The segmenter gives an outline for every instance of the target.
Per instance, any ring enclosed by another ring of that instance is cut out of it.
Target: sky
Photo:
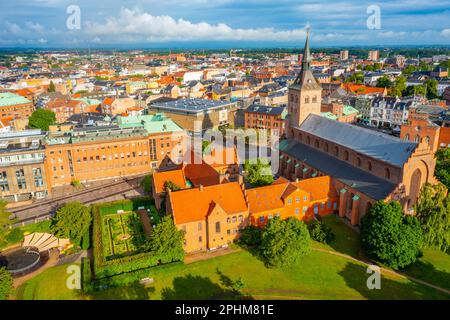
[[[311,28],[311,45],[316,47],[339,46],[426,45],[450,45],[450,0],[400,0],[360,1],[340,0],[332,1],[316,0],[110,0],[0,0],[0,47],[85,48],[129,48],[212,47],[302,47],[307,27]]]

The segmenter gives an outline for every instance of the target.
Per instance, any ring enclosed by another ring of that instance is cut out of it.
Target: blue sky
[[[312,29],[312,46],[361,45],[377,46],[384,45],[450,45],[450,0],[357,1],[343,0],[332,1],[316,0],[248,0],[244,1],[230,0],[97,0],[2,0],[0,4],[0,47],[30,46],[35,47],[134,47],[207,46],[212,47],[237,46],[301,46],[305,36],[305,28],[309,25]],[[81,24],[80,29],[68,30],[66,23],[69,16],[66,11],[69,5],[77,5],[80,9]],[[380,9],[380,28],[369,29],[366,22],[373,12],[367,13],[368,7],[374,5]]]

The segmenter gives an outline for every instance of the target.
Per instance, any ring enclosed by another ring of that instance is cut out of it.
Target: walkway
[[[218,249],[211,251],[201,252],[187,255],[184,260],[185,264],[189,264],[195,262],[209,259],[237,252],[243,250],[241,249],[227,247],[229,248],[224,248]]]
[[[447,294],[450,295],[450,290],[440,287],[422,280],[407,275],[402,273],[391,270],[386,268],[380,267],[380,269],[382,272],[397,276],[401,278],[407,279],[421,284],[432,288]],[[330,254],[337,256],[342,257],[346,259],[362,263],[367,266],[374,265],[375,265],[375,261],[374,263],[369,263],[367,262],[339,252],[328,250],[317,248],[312,248],[312,250],[325,253]]]
[[[34,271],[21,277],[13,278],[13,288],[17,288],[25,282],[36,276],[46,270],[57,265],[59,260],[59,254],[57,250],[52,250],[49,255],[49,257],[45,264]]]

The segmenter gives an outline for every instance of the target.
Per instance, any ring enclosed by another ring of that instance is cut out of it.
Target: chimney
[[[199,186],[199,190],[202,191],[203,191],[203,186],[201,183]]]

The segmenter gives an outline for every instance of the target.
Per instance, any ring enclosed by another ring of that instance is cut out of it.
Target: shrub
[[[288,267],[298,262],[300,258],[309,252],[310,248],[310,236],[307,228],[304,222],[294,218],[289,218],[285,220],[281,220],[277,217],[270,220],[262,232],[261,253],[262,257],[266,260],[268,266],[279,267]]]
[[[250,225],[245,228],[241,230],[241,235],[239,239],[241,243],[242,243],[248,246],[257,246],[261,244],[261,237],[262,229],[258,227]]]
[[[24,232],[19,228],[14,228],[6,235],[5,239],[7,242],[12,244],[15,243],[21,242],[24,238]]]
[[[318,242],[325,243],[329,243],[333,241],[335,237],[335,236],[330,227],[329,227],[322,222],[315,220],[313,220],[311,224],[309,226],[309,232],[312,239]]]

